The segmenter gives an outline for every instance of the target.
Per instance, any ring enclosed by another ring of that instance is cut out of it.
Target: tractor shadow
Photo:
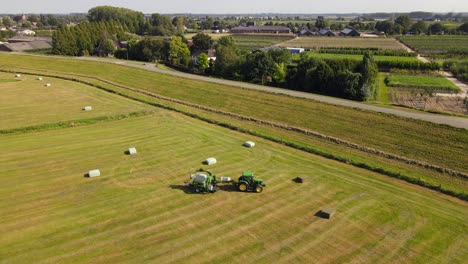
[[[169,187],[173,190],[178,190],[182,191],[187,194],[196,194],[198,193],[191,192],[188,186],[184,185],[169,185]]]
[[[202,193],[196,193],[192,191],[191,191],[189,187],[185,185],[169,185],[169,189],[170,188],[173,190],[178,190],[182,191],[187,194],[204,194]],[[219,185],[215,188],[217,188],[217,191],[230,192],[237,192],[237,190],[235,186],[231,185]]]
[[[224,185],[218,185],[217,187],[219,191],[230,192],[237,192],[237,188],[234,185],[228,184]]]

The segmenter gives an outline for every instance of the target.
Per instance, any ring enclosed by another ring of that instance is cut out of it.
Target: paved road
[[[159,69],[153,64],[143,64],[140,62],[130,62],[119,60],[94,57],[73,57],[72,59],[95,61],[113,63],[130,67],[139,68],[160,73],[191,79],[204,81],[243,88],[269,92],[303,98],[311,99],[332,104],[345,106],[363,109],[395,115],[405,117],[423,120],[436,123],[449,125],[455,127],[468,129],[468,118],[442,115],[427,113],[420,113],[387,108],[360,103],[353,101],[307,93],[289,90],[273,87],[264,86],[241,82],[220,79],[184,73],[176,71]],[[34,56],[49,57],[51,56],[39,55],[33,55],[21,53],[8,53],[11,54]],[[55,56],[60,58],[71,59],[70,57]]]
[[[428,121],[436,123],[445,124],[456,127],[468,129],[468,118],[425,113],[412,112],[395,109],[386,108],[337,98],[307,93],[266,86],[257,85],[248,83],[233,81],[208,77],[168,70],[159,69],[154,64],[128,63],[124,61],[118,61],[111,59],[107,59],[91,57],[83,57],[79,59],[98,61],[104,61],[132,67],[139,68],[160,73],[192,79],[204,81],[226,85],[269,92],[303,98],[306,98],[328,103],[363,109],[406,117]]]

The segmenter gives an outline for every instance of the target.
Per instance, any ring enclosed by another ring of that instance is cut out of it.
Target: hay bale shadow
[[[295,178],[291,180],[294,181],[296,183],[303,183],[304,180],[302,179],[304,178],[298,177]]]
[[[83,176],[83,177],[88,178],[90,177],[89,174],[90,173],[85,173]]]
[[[333,209],[328,209],[324,210],[320,210],[315,213],[314,216],[324,219],[331,219],[335,212]]]
[[[130,151],[129,150],[125,150],[127,151],[124,151],[124,155],[130,155]]]

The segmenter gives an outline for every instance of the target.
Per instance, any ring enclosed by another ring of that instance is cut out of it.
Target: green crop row
[[[366,52],[370,51],[374,56],[388,56],[409,57],[416,57],[417,53],[412,52],[408,52],[404,50],[389,50],[379,49],[351,48],[323,48],[318,51],[319,53],[340,54],[349,54],[362,55]]]
[[[395,75],[391,75],[386,77],[385,81],[387,86],[395,87],[418,88],[425,89],[423,88],[432,89],[435,91],[454,92],[458,92],[460,89],[451,82],[445,78],[441,77],[425,76]]]
[[[416,57],[408,57],[386,56],[374,56],[374,58],[379,67],[379,68],[390,69],[395,68],[399,69],[422,70],[438,70],[442,67],[439,63],[435,62],[427,63],[419,61]],[[340,54],[318,53],[311,53],[316,57],[321,58],[325,60],[350,60],[358,62],[362,60],[362,55],[346,54]]]

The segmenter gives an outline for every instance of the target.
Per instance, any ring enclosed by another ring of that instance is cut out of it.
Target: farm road
[[[396,115],[399,116],[427,121],[435,123],[448,125],[461,128],[468,129],[468,118],[425,113],[412,112],[395,109],[386,108],[357,102],[348,100],[325,96],[278,88],[228,80],[214,78],[202,76],[169,70],[158,69],[155,64],[130,63],[120,60],[91,57],[79,57],[75,59],[98,61],[114,63],[130,67],[138,68],[165,74],[191,79],[221,84],[231,86],[268,92],[287,95],[295,97],[311,99],[332,104],[345,106]]]

